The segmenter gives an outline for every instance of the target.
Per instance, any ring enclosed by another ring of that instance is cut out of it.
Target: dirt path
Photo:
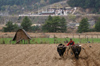
[[[68,56],[66,55],[65,54],[66,58],[60,58],[57,52],[56,48],[57,44],[39,44],[35,45],[37,44],[32,45],[34,44],[18,45],[19,44],[15,45],[8,44],[6,45],[0,45],[0,66],[100,66],[100,44],[82,44],[82,48],[83,47],[80,55],[78,60],[73,57],[75,56],[70,56],[70,53]]]

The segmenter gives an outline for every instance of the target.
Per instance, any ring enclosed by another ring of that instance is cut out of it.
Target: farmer
[[[70,46],[69,45],[73,46],[74,44],[74,40],[73,42],[71,38],[70,41],[66,46]]]
[[[74,44],[75,46],[74,41],[73,42],[71,38],[70,41],[66,46],[68,46],[67,53],[68,56],[68,52],[71,47],[72,49],[72,47]],[[71,48],[71,55],[73,55],[73,52]]]

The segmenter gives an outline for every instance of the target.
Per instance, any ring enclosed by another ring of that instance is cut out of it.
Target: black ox
[[[79,55],[81,51],[81,46],[77,45],[73,45],[72,47],[71,45],[71,48],[75,56],[75,58],[77,58],[78,60],[79,56]]]
[[[59,44],[57,48],[57,49],[59,56],[63,57],[63,55],[66,49],[65,45],[61,44]]]

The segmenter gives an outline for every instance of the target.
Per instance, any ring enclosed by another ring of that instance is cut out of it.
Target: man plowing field
[[[79,55],[81,51],[81,46],[77,45],[79,44],[75,45],[74,43],[71,38],[70,41],[67,45],[68,46],[62,45],[64,44],[59,44],[57,48],[57,50],[60,56],[63,57],[63,54],[66,53],[67,53],[67,56],[70,49],[71,50],[72,50],[70,53],[74,54],[75,58],[77,58],[78,60],[79,56]],[[65,52],[66,51],[68,52]]]
[[[74,43],[74,40],[73,42],[71,38],[70,41],[67,45],[67,46],[72,45],[73,47]]]

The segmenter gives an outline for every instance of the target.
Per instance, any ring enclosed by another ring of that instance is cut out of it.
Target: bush
[[[32,26],[31,29],[31,31],[35,32],[40,30],[40,27],[38,26]]]
[[[18,29],[18,25],[16,24],[12,25],[14,24],[10,21],[8,21],[6,25],[6,27],[3,27],[3,31],[6,32],[12,32],[17,30]]]

